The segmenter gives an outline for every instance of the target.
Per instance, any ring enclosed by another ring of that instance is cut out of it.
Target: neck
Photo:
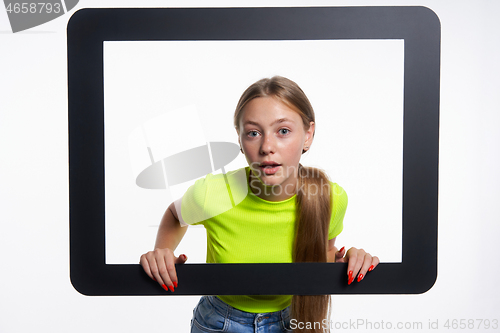
[[[284,183],[279,185],[269,186],[263,184],[258,178],[254,176],[251,169],[249,175],[249,182],[250,188],[253,194],[264,200],[269,201],[277,202],[286,200],[292,197],[296,194],[297,184],[297,178],[290,179],[286,184]]]

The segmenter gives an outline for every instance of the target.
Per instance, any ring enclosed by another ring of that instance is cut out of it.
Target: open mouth
[[[268,174],[273,174],[277,172],[281,166],[282,165],[276,164],[264,164],[266,165],[262,165],[258,167],[262,169],[265,174],[270,175]]]

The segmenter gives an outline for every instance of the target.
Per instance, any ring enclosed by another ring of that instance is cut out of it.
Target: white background
[[[2,276],[0,286],[0,332],[123,332],[152,331],[187,332],[193,309],[199,296],[157,297],[90,297],[81,295],[72,287],[69,277],[69,257],[66,24],[70,16],[66,15],[25,32],[12,34],[5,11],[0,9],[0,81],[0,154],[1,158],[0,191],[2,205],[0,212],[0,252],[2,256]],[[500,24],[497,19],[500,4],[493,1],[348,1],[288,1],[241,1],[240,6],[274,6],[419,5],[424,5],[434,10],[441,20],[442,32],[441,72],[438,278],[432,289],[423,295],[378,295],[366,296],[350,295],[333,297],[333,321],[341,323],[359,319],[375,323],[422,322],[425,332],[430,319],[442,328],[447,319],[500,319],[500,289],[496,284],[499,269],[496,260],[499,230],[499,166],[500,117],[498,101],[500,69],[498,64]],[[217,7],[233,6],[233,1],[106,1],[106,7],[164,6]],[[81,1],[76,9],[103,6],[99,1]]]
[[[279,74],[293,79],[304,89],[315,109],[316,133],[309,151],[300,158],[303,165],[319,167],[347,191],[349,201],[344,230],[336,245],[351,244],[368,249],[379,256],[383,262],[401,262],[402,228],[402,185],[404,40],[323,40],[317,41],[160,42],[156,41],[126,42],[104,42],[104,92],[106,211],[106,262],[110,264],[137,263],[137,254],[149,251],[154,242],[158,223],[166,207],[184,193],[194,180],[162,190],[145,190],[135,185],[136,176],[152,163],[145,146],[150,146],[155,161],[185,150],[203,145],[208,141],[238,142],[233,120],[235,106],[244,89],[258,79]],[[204,230],[194,230],[191,226],[177,250],[188,255],[192,262],[206,262],[206,238]],[[248,166],[243,154],[238,154],[237,158],[225,167],[226,172]],[[137,128],[137,136],[129,134]]]

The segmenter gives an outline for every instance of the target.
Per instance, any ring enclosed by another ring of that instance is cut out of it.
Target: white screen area
[[[312,41],[104,41],[105,192],[106,264],[137,264],[142,253],[154,249],[157,229],[166,208],[186,190],[196,179],[164,189],[146,189],[136,186],[136,176],[154,161],[216,140],[239,144],[233,124],[234,109],[243,91],[252,83],[264,77],[279,75],[287,77],[299,84],[312,103],[316,116],[316,133],[310,151],[301,157],[302,165],[318,167],[326,171],[332,181],[342,186],[348,194],[349,204],[344,220],[344,231],[337,237],[336,246],[357,247],[378,256],[382,262],[402,262],[402,185],[404,40],[319,40]],[[183,253],[188,256],[188,263],[204,263],[206,259],[206,235],[203,226],[190,226],[175,252],[177,256]],[[225,171],[235,170],[248,165],[242,153],[225,167]]]

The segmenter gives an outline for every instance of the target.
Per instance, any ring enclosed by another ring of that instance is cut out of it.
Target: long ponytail
[[[293,257],[293,262],[327,262],[327,249],[329,224],[331,215],[330,192],[331,190],[329,180],[325,173],[320,169],[309,167],[305,167],[299,164],[298,174],[299,182],[299,187],[296,198],[296,228]],[[330,295],[294,295],[292,299],[292,317],[305,324],[310,322],[310,325],[301,325],[304,329],[294,331],[298,333],[312,333],[319,332],[325,318],[329,319],[330,311]]]

